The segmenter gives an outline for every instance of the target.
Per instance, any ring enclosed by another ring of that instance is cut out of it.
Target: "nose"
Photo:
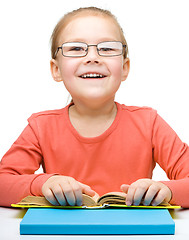
[[[92,45],[88,46],[88,52],[85,58],[85,62],[88,63],[94,63],[98,64],[100,61],[99,57],[100,59],[100,57],[97,51],[96,45]]]

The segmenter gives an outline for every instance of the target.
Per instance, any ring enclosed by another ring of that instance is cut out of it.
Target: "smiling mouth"
[[[89,78],[94,78],[92,79],[97,78],[105,78],[106,76],[101,74],[95,73],[91,73],[89,74],[84,74],[80,76],[80,77],[84,79]]]

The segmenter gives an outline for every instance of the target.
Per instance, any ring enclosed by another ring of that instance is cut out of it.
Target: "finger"
[[[75,205],[80,206],[82,205],[82,191],[81,187],[77,181],[75,181],[75,179],[70,178],[69,181],[72,189],[75,196],[75,201],[76,199]]]
[[[92,197],[95,195],[95,191],[91,189],[91,187],[85,184],[79,183],[82,189],[82,193],[86,194]]]
[[[167,192],[165,188],[162,188],[157,194],[153,201],[152,200],[152,205],[155,206],[156,206],[162,203],[165,199],[167,195]]]
[[[53,191],[54,196],[59,204],[59,205],[66,206],[67,204],[63,191],[61,185],[57,184],[55,185],[51,188],[52,193]]]
[[[133,197],[133,204],[137,206],[141,204],[142,200],[142,199],[144,196],[148,188],[144,185],[145,186],[141,186],[137,187]]]
[[[126,201],[126,205],[130,206],[131,205],[133,204],[133,200],[136,189],[133,185],[130,185],[130,186],[127,192]]]
[[[159,192],[160,188],[154,184],[152,184],[148,189],[143,200],[143,205],[147,205],[146,206],[151,204],[151,203],[157,194]]]
[[[65,184],[61,184],[61,186],[63,190],[64,196],[68,204],[68,205],[73,206],[77,205],[76,204],[76,200],[75,195],[73,191],[72,187],[69,182],[69,181]]]
[[[46,189],[43,194],[44,196],[47,200],[48,201],[53,205],[58,206],[59,206],[59,204],[55,197],[53,193],[50,189]]]
[[[143,201],[143,204],[147,206],[152,204],[152,202],[155,198],[160,190],[160,187],[154,184],[153,184],[148,188],[148,192],[147,190],[145,197]]]
[[[127,193],[130,186],[131,185],[123,184],[122,184],[120,188],[122,192],[123,191],[125,193]]]

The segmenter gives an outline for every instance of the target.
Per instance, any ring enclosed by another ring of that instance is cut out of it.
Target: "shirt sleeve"
[[[189,208],[189,152],[189,148],[187,144],[183,143],[171,127],[158,115],[156,115],[153,126],[152,141],[153,149],[153,153],[154,159],[166,173],[170,181],[161,181],[171,189],[172,193],[172,198],[170,202],[171,204],[175,204],[180,205],[185,208]]]
[[[28,195],[42,195],[42,186],[45,181],[54,174],[34,174],[37,169],[39,169],[41,162],[42,164],[43,158],[42,153],[40,147],[36,134],[30,124],[24,129],[24,130],[19,137],[13,144],[7,153],[5,154],[0,163],[0,189],[1,195],[0,202],[0,206],[8,206],[19,201],[23,198]]]

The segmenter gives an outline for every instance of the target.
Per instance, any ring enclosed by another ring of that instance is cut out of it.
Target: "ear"
[[[55,81],[60,82],[62,81],[62,78],[60,73],[58,64],[57,60],[53,59],[51,59],[50,63],[50,67],[52,76]]]
[[[123,68],[122,77],[122,81],[125,81],[128,76],[130,68],[130,62],[129,58],[125,58],[127,59],[123,59]]]

